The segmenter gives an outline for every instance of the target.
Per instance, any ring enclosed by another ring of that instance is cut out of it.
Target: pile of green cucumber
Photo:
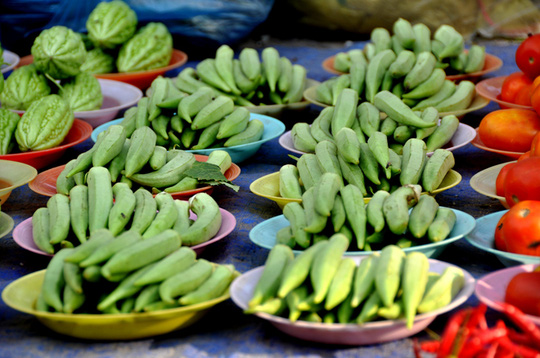
[[[88,181],[88,173],[91,168],[102,167],[106,169],[109,182],[113,183],[122,182],[128,184],[129,188],[143,187],[156,193],[162,191],[172,193],[195,189],[201,184],[206,185],[195,178],[186,174],[197,162],[193,153],[178,149],[168,150],[156,143],[156,134],[150,127],[144,126],[137,129],[132,133],[131,138],[127,138],[125,127],[121,125],[111,125],[97,137],[97,141],[93,147],[67,163],[55,182],[57,193],[68,195],[71,189],[76,185],[85,185]],[[215,174],[224,182],[228,181],[223,174],[229,169],[232,164],[231,158],[228,152],[221,150],[211,151],[205,164],[206,168],[214,169]]]
[[[349,241],[347,251],[370,251],[379,250],[388,245],[396,245],[403,248],[434,242],[440,242],[448,237],[456,222],[456,215],[451,209],[439,206],[433,196],[420,194],[420,185],[405,185],[390,193],[384,190],[376,191],[368,203],[364,204],[364,198],[358,187],[352,184],[344,185],[337,173],[323,173],[321,180],[301,194],[302,202],[291,202],[284,205],[283,214],[290,224],[282,228],[276,234],[276,242],[293,248],[302,250],[327,239],[336,233],[343,234]]]
[[[379,27],[373,29],[370,35],[370,40],[362,50],[356,49],[338,53],[334,60],[334,69],[341,72],[348,73],[352,71],[351,67],[358,62],[372,62],[374,57],[379,53],[390,48],[397,55],[404,51],[409,51],[416,55],[425,52],[432,53],[436,59],[436,67],[446,70],[449,74],[467,74],[483,70],[485,59],[485,47],[473,44],[468,51],[464,49],[464,37],[451,25],[443,24],[432,35],[430,29],[423,23],[412,24],[405,19],[399,18],[393,25],[391,34],[387,29]]]
[[[337,145],[348,146],[352,144],[356,147],[361,143],[369,143],[375,132],[379,132],[387,137],[388,146],[398,154],[402,154],[404,143],[411,138],[423,139],[426,143],[428,152],[432,152],[450,142],[459,126],[459,119],[454,115],[446,115],[440,119],[438,110],[433,107],[428,107],[422,111],[414,111],[396,96],[389,91],[381,91],[374,96],[374,104],[365,101],[358,104],[359,100],[357,93],[351,89],[344,89],[339,95],[335,107],[328,107],[322,110],[310,126],[304,122],[295,123],[291,131],[291,137],[295,148],[304,152],[313,153],[317,144],[324,140],[332,141]],[[340,134],[342,128],[348,129]]]
[[[287,318],[293,322],[298,320],[323,323],[362,324],[376,320],[388,320],[404,319],[408,328],[412,328],[416,314],[429,312],[448,305],[464,285],[464,274],[462,270],[453,266],[448,267],[441,273],[429,272],[430,265],[426,255],[418,252],[405,253],[399,247],[392,245],[386,247],[379,253],[375,253],[365,258],[357,265],[354,260],[343,256],[349,242],[343,234],[335,234],[328,240],[320,242],[294,257],[291,249],[285,245],[277,245],[272,248],[265,263],[264,268],[245,312],[250,313],[262,312]]]
[[[238,59],[234,59],[234,52],[228,45],[222,45],[217,49],[215,58],[208,58],[197,64],[196,69],[187,68],[180,72],[175,81],[176,87],[182,91],[191,94],[202,87],[208,87],[212,89],[216,96],[224,95],[232,99],[237,106],[255,106],[275,104],[288,104],[298,102],[302,100],[307,80],[305,67],[297,64],[292,64],[288,58],[281,56],[274,47],[265,47],[260,54],[254,48],[245,48],[240,52]]]
[[[80,184],[72,187],[67,194],[57,193],[49,199],[46,206],[35,210],[32,219],[32,227],[33,239],[37,247],[46,253],[53,254],[64,248],[78,247],[86,243],[97,232],[102,229],[108,229],[111,239],[127,231],[135,232],[145,240],[168,229],[174,230],[180,237],[183,245],[192,246],[202,243],[215,236],[221,227],[222,217],[219,206],[211,196],[203,192],[195,194],[189,201],[174,199],[169,193],[161,192],[154,197],[147,189],[140,188],[134,192],[127,183],[119,182],[112,185],[108,168],[98,166],[90,169],[87,174],[87,185]],[[198,215],[196,220],[190,219],[190,211]],[[96,237],[93,241],[98,246],[101,239]]]
[[[217,298],[226,292],[235,275],[234,266],[215,264],[203,259],[197,259],[195,251],[187,247],[182,247],[182,236],[175,230],[167,229],[145,239],[137,230],[127,230],[116,238],[109,230],[102,228],[94,231],[88,240],[75,248],[63,248],[53,257],[47,267],[35,309],[42,312],[106,314],[142,312],[148,312],[196,304]]]
[[[129,139],[135,130],[145,126],[150,128],[156,133],[156,143],[169,149],[195,150],[199,149],[229,147],[250,143],[260,140],[264,131],[264,124],[258,119],[250,120],[250,113],[245,107],[237,107],[230,97],[223,95],[217,95],[211,88],[204,86],[189,94],[177,89],[172,79],[159,76],[155,79],[147,92],[148,96],[140,99],[136,107],[131,108],[125,112],[124,119],[120,124],[126,128],[126,135]]]

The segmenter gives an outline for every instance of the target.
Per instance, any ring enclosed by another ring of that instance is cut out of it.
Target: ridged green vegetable
[[[4,84],[4,88],[0,94],[0,100],[3,108],[19,110],[27,110],[31,103],[51,93],[51,89],[45,76],[37,71],[36,65],[26,65],[14,70],[10,76],[6,80]]]
[[[80,71],[80,67],[86,59],[86,50],[81,37],[76,33],[70,29],[64,26],[56,26],[42,31],[39,36],[35,39],[31,49],[34,63],[38,70],[48,74],[56,79],[62,79],[77,75]]]
[[[132,37],[136,30],[138,18],[135,12],[124,2],[115,0],[110,2],[100,2],[89,15],[86,23],[89,39],[93,42],[96,47],[105,48],[113,48],[124,43]]]
[[[143,71],[167,66],[172,56],[172,37],[166,26],[162,23],[152,22],[142,28],[129,40],[122,46],[119,52],[116,64],[119,72],[130,72]]]
[[[20,119],[19,115],[7,109],[0,108],[0,155],[4,155],[9,153],[13,144],[12,138],[15,131],[18,123]]]
[[[64,139],[71,128],[74,120],[73,112],[65,100],[58,95],[53,94],[42,98],[32,104],[25,113],[20,120],[15,133],[15,137],[21,151],[40,150],[51,148],[60,144]]]
[[[99,81],[92,75],[88,73],[82,72],[77,75],[68,79],[62,83],[62,88],[59,93],[62,97],[69,105],[74,112],[96,110],[100,108],[103,102],[103,97]]]
[[[81,65],[80,70],[92,74],[102,74],[111,73],[115,71],[115,61],[114,57],[99,48],[95,48],[87,52],[86,61]]]

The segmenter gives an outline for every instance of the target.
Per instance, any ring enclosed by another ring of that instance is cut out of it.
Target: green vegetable
[[[2,107],[9,109],[22,110],[27,110],[31,103],[41,98],[50,94],[51,90],[45,76],[37,71],[36,65],[26,65],[14,70],[5,82],[4,88],[0,95],[0,100],[2,103]]]
[[[103,97],[99,81],[92,75],[86,72],[82,72],[77,75],[68,79],[62,83],[62,88],[59,93],[62,97],[69,105],[74,112],[95,110],[100,108],[103,102]]]
[[[136,30],[138,18],[135,12],[124,2],[115,0],[110,2],[100,2],[90,14],[86,23],[89,39],[93,42],[96,47],[105,48],[114,48],[126,42],[132,37]]]
[[[104,52],[101,48],[95,48],[87,52],[87,56],[85,62],[81,65],[80,70],[91,74],[100,74],[111,73],[115,71],[115,61],[114,57],[109,54]]]
[[[86,50],[83,42],[81,36],[65,26],[55,26],[47,30],[43,30],[35,40],[31,49],[34,63],[38,70],[48,74],[56,79],[62,79],[77,75],[80,71],[80,67],[86,58]]]

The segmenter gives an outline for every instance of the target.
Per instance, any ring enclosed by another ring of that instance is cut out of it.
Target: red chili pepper
[[[532,347],[533,343],[531,339],[527,334],[519,332],[511,328],[508,328],[508,336],[511,341],[517,344],[528,346]]]
[[[520,357],[525,358],[540,358],[540,351],[521,345],[516,344],[511,341],[506,335],[498,340],[500,346],[512,352]]]
[[[490,344],[496,340],[507,335],[507,329],[503,321],[498,321],[496,327],[492,329],[482,330],[478,329],[470,333],[470,338],[463,347],[459,354],[459,358],[468,358],[475,357],[478,353],[482,351],[487,344]]]
[[[483,330],[488,328],[487,322],[485,316],[487,309],[487,305],[483,303],[480,303],[477,307],[472,310],[471,316],[467,325],[470,329],[478,328]]]
[[[420,347],[422,351],[430,353],[437,353],[440,348],[441,344],[442,343],[438,340],[428,340],[430,341],[425,341],[420,344]]]
[[[494,358],[512,358],[515,356],[513,351],[503,348],[499,345],[498,349],[496,350]]]
[[[415,358],[422,358],[421,352],[421,348],[419,343],[417,339],[418,338],[413,338],[412,343],[413,341],[413,351],[415,355]]]
[[[531,338],[534,347],[540,349],[540,329],[530,320],[526,316],[523,312],[516,307],[512,305],[505,302],[498,302],[502,307],[505,314],[526,334]]]
[[[446,325],[442,335],[440,348],[437,355],[437,358],[442,358],[446,357],[452,353],[452,349],[457,335],[461,327],[469,316],[472,310],[473,309],[469,307],[461,310],[456,313],[452,316],[450,318]]]

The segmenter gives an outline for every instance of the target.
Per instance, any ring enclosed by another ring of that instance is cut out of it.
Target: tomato
[[[534,289],[540,287],[540,271],[534,271],[532,272],[523,272],[516,275],[509,281],[505,294],[505,301],[515,306],[524,312],[524,313],[536,316],[540,316],[540,289]]]
[[[496,195],[505,197],[504,196],[504,183],[506,179],[506,176],[508,172],[515,163],[509,163],[507,164],[501,168],[501,170],[497,176],[496,181]]]
[[[536,77],[540,75],[540,34],[534,34],[536,35],[531,35],[520,44],[517,49],[515,55],[515,60],[518,68],[528,76],[534,79]]]
[[[521,161],[522,160],[530,157],[531,156],[531,152],[530,150],[524,153],[520,156],[518,157],[517,161]]]
[[[540,157],[531,157],[517,162],[509,169],[504,182],[504,195],[508,205],[511,207],[524,200],[540,200]]]
[[[522,72],[515,72],[506,77],[502,85],[501,90],[500,98],[504,101],[514,103],[517,94],[522,88],[530,86],[533,84],[533,80],[531,79]]]
[[[535,111],[524,109],[504,109],[491,112],[482,119],[479,126],[478,133],[480,140],[488,147],[503,150],[519,152],[524,152],[530,149],[531,143],[533,138],[540,130],[540,117]]]
[[[499,220],[495,230],[494,239],[494,244],[496,249],[503,251],[507,251],[506,240],[504,236],[504,231],[502,230],[504,226],[504,223],[508,214],[508,212],[506,212]]]
[[[531,107],[531,97],[534,89],[532,83],[531,85],[525,86],[524,86],[517,92],[513,103],[520,105],[527,106]]]
[[[535,256],[540,256],[540,201],[536,200],[524,200],[511,207],[508,212],[504,215],[506,217],[500,219],[496,227],[496,231],[502,231],[499,233],[506,244],[506,251],[519,254]]]
[[[535,156],[540,156],[540,132],[533,137],[533,139],[531,145],[530,152],[530,156],[537,157]]]
[[[531,105],[536,112],[540,114],[540,85],[539,85],[535,87],[534,88],[531,95]]]

